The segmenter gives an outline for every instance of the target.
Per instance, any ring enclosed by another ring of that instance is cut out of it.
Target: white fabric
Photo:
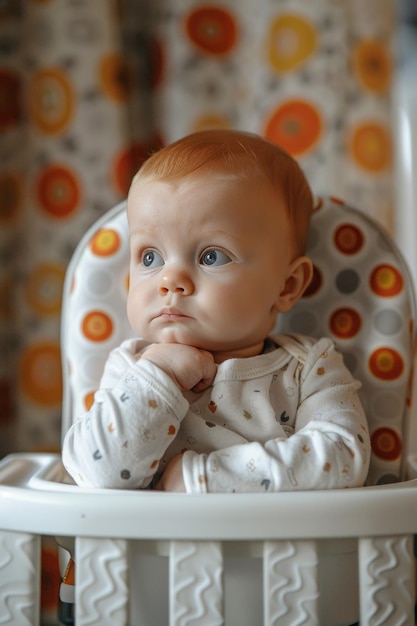
[[[64,441],[63,462],[77,484],[87,487],[124,488],[145,488],[159,475],[170,458],[183,451],[183,474],[187,492],[252,492],[353,487],[364,484],[369,464],[370,446],[365,416],[356,392],[360,384],[353,378],[329,339],[316,340],[301,336],[278,335],[273,338],[272,350],[256,357],[229,360],[219,365],[213,385],[202,393],[187,392],[183,394],[166,374],[139,354],[147,344],[131,338],[111,352],[92,408],[74,423]]]

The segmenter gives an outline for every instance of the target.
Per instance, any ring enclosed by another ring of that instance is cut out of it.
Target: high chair
[[[364,626],[414,624],[414,575],[413,536],[417,531],[417,481],[405,479],[405,456],[414,351],[414,303],[412,283],[400,252],[381,228],[363,214],[335,199],[321,198],[312,220],[308,249],[315,268],[313,282],[295,308],[279,320],[279,331],[332,337],[355,377],[362,381],[360,393],[368,419],[373,451],[367,487],[341,490],[254,494],[219,494],[191,495],[156,492],[85,489],[72,485],[57,454],[14,454],[0,462],[0,624],[19,626],[39,624],[40,536],[53,535],[70,551],[75,562],[75,612],[77,625],[195,626],[265,626],[282,625],[335,626],[359,621]],[[124,312],[128,286],[128,235],[124,202],[97,221],[80,243],[68,268],[63,302],[62,353],[64,379],[63,432],[89,406],[109,350],[133,334]],[[63,596],[73,584],[67,579],[61,589]]]

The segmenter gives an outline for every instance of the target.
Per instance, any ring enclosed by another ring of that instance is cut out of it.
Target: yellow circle
[[[116,253],[119,249],[121,245],[121,238],[117,231],[113,229],[101,229],[95,233],[90,242],[90,248],[93,254],[100,257],[110,256]]]
[[[306,19],[298,15],[290,13],[286,13],[281,15],[275,19],[270,28],[268,36],[268,52],[270,62],[273,68],[279,72],[287,72],[291,71],[306,60],[315,50],[317,43],[317,36],[315,27]]]
[[[208,114],[197,119],[192,126],[192,132],[195,132],[212,129],[230,129],[231,125],[230,121],[224,116],[219,115],[215,114]]]
[[[44,341],[30,346],[26,349],[21,358],[19,370],[19,386],[25,396],[30,400],[42,406],[52,406],[59,405],[62,400],[62,389],[61,366],[60,349],[58,344],[48,341]]]
[[[53,315],[59,313],[61,308],[62,291],[65,274],[64,270],[61,266],[52,264],[43,264],[34,268],[30,274],[26,287],[26,294],[30,307],[36,312],[42,315]]]

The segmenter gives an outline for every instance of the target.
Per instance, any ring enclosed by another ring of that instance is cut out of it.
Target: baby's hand
[[[213,356],[210,352],[193,347],[181,344],[167,343],[153,344],[142,353],[141,357],[152,362],[169,375],[179,388],[183,391],[193,390],[197,392],[202,391],[211,385],[216,374],[216,367]]]
[[[175,492],[186,492],[182,470],[182,454],[178,454],[169,461],[161,478],[155,486],[155,490]]]

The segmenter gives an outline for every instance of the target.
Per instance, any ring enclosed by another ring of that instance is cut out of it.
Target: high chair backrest
[[[414,298],[411,278],[401,254],[387,234],[373,221],[360,212],[333,198],[320,198],[312,219],[307,253],[314,262],[314,277],[304,296],[290,312],[279,317],[277,332],[296,332],[316,337],[327,336],[333,339],[353,374],[362,384],[360,394],[368,420],[373,451],[368,479],[369,485],[400,481],[404,476],[404,445],[408,424],[413,357]],[[129,248],[126,203],[122,202],[97,221],[88,231],[78,246],[68,268],[63,301],[62,330],[62,348],[64,379],[63,435],[74,420],[89,408],[98,385],[108,353],[125,339],[134,335],[126,316],[126,302],[129,280]]]

